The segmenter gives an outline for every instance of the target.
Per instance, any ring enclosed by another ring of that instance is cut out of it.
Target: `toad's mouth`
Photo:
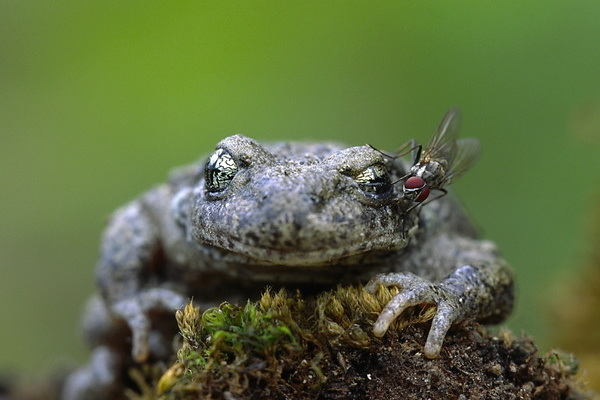
[[[306,247],[301,243],[290,242],[280,246],[262,246],[256,243],[232,239],[225,240],[221,237],[207,244],[227,251],[234,257],[247,259],[245,263],[257,265],[275,265],[293,267],[314,267],[330,265],[349,265],[362,263],[369,254],[397,251],[407,246],[410,235],[398,235],[383,234],[357,243],[333,244],[321,243],[317,246]]]

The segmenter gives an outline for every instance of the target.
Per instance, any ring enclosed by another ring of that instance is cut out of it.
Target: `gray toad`
[[[172,352],[172,341],[177,332],[173,311],[185,304],[190,297],[203,306],[216,305],[223,301],[239,302],[257,298],[265,286],[299,288],[305,293],[316,293],[340,283],[366,282],[375,276],[366,289],[373,291],[377,283],[400,286],[403,290],[382,312],[374,328],[375,335],[382,336],[392,321],[408,306],[423,303],[437,303],[437,309],[424,350],[426,357],[438,357],[449,326],[469,318],[495,323],[507,316],[513,305],[513,286],[511,269],[498,255],[493,243],[477,239],[475,230],[462,210],[449,195],[423,206],[416,207],[395,181],[407,174],[411,166],[386,156],[368,146],[345,148],[329,143],[281,143],[263,146],[241,134],[223,139],[205,163],[191,165],[175,171],[166,184],[159,185],[116,212],[104,234],[96,275],[100,294],[89,301],[84,320],[86,340],[94,349],[89,364],[73,373],[66,382],[64,396],[66,400],[119,398],[127,378],[126,370],[137,362],[168,359]]]

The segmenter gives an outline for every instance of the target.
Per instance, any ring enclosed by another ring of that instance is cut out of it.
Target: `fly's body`
[[[479,157],[480,151],[479,141],[473,138],[457,139],[460,126],[460,111],[456,108],[452,108],[446,113],[424,151],[421,145],[414,145],[414,141],[409,142],[414,153],[414,163],[409,172],[403,179],[405,179],[403,188],[404,198],[416,203],[413,207],[424,202],[429,196],[431,190],[438,190],[442,194],[429,200],[429,202],[443,196],[447,193],[445,186],[450,184],[472,167]]]

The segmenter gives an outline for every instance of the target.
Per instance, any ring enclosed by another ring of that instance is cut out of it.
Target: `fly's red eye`
[[[417,202],[423,202],[429,195],[430,191],[429,187],[426,186],[421,189],[419,196],[414,200]]]
[[[404,184],[405,188],[410,189],[416,189],[423,188],[425,187],[425,183],[423,179],[419,177],[411,176],[413,177],[408,178]],[[428,196],[428,191],[427,194]]]
[[[413,200],[420,203],[424,201],[428,197],[430,193],[430,189],[422,178],[414,176],[412,176],[405,181],[404,185],[405,189],[412,191],[413,193],[418,192],[418,196]]]

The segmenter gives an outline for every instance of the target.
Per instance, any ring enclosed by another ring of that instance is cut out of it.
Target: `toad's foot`
[[[147,360],[150,354],[150,348],[149,343],[151,328],[151,323],[149,314],[153,311],[163,311],[172,312],[184,306],[187,300],[179,294],[168,289],[160,288],[152,288],[143,291],[134,297],[123,300],[117,302],[111,307],[111,311],[117,316],[125,320],[132,332],[132,356],[136,362],[143,362]]]
[[[379,337],[383,336],[395,319],[400,316],[406,308],[422,304],[437,304],[437,310],[433,318],[432,323],[424,349],[425,355],[429,358],[435,358],[439,356],[445,336],[452,324],[464,320],[469,310],[468,305],[464,303],[465,297],[461,285],[456,285],[455,279],[450,279],[437,283],[433,283],[416,275],[408,273],[392,273],[376,275],[364,288],[369,292],[374,294],[379,284],[386,286],[399,286],[403,291],[392,298],[383,309],[374,325],[373,331],[374,335]],[[456,271],[461,275],[468,271]],[[473,268],[466,266],[458,270]]]

